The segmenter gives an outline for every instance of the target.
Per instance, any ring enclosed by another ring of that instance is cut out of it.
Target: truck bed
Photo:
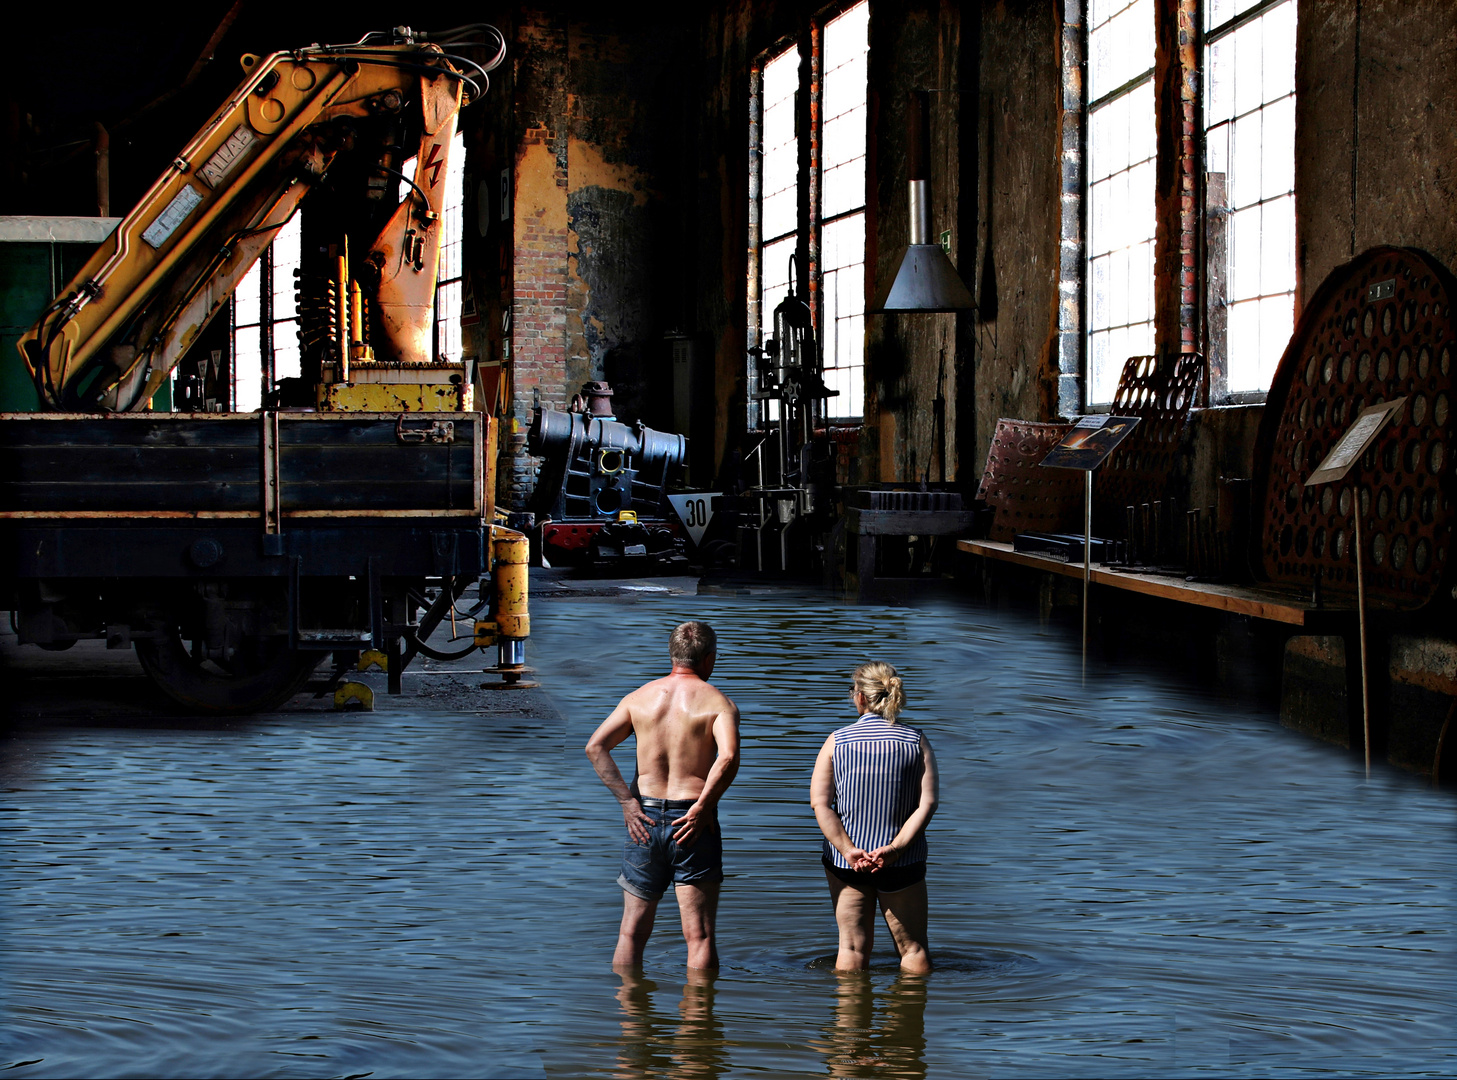
[[[252,414],[0,414],[0,519],[92,519],[133,520],[176,518],[259,520],[267,533],[280,531],[290,519],[353,517],[487,518],[492,507],[483,483],[488,446],[494,455],[493,423],[480,413],[376,414],[278,411]]]

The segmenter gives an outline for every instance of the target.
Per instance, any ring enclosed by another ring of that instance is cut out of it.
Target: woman
[[[839,932],[838,971],[867,969],[872,946],[877,899],[901,959],[903,972],[928,973],[932,966],[927,948],[926,827],[937,806],[938,781],[933,751],[923,732],[896,721],[905,704],[900,676],[891,665],[874,661],[855,669],[851,693],[859,721],[834,732],[826,741],[816,761],[811,788],[812,805],[825,839],[823,859]]]

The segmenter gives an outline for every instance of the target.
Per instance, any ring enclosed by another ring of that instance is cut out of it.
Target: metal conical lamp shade
[[[906,114],[909,229],[909,244],[898,270],[889,287],[879,292],[868,313],[920,312],[925,313],[962,311],[975,308],[974,299],[941,247],[931,242],[928,129],[926,121],[929,94],[914,90],[909,96]]]
[[[975,304],[972,296],[941,247],[935,244],[913,244],[908,246],[898,271],[887,289],[880,294],[871,308],[870,312],[951,312],[972,309]]]

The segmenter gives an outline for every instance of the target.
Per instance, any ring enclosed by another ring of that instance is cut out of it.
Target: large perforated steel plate
[[[1324,282],[1302,314],[1273,381],[1256,449],[1256,494],[1260,515],[1258,564],[1271,582],[1311,585],[1318,578],[1331,592],[1349,592],[1355,585],[1353,514],[1359,492],[1367,599],[1388,607],[1416,609],[1447,590],[1453,520],[1454,372],[1453,278],[1444,268],[1414,249],[1378,248],[1338,268]],[[1407,395],[1404,413],[1387,427],[1345,480],[1308,488],[1303,484],[1363,407]]]
[[[1015,535],[1025,532],[1060,532],[1080,529],[1083,475],[1073,470],[1041,467],[1040,463],[1072,425],[1064,423],[1046,423],[1003,418],[998,420],[979,494],[995,512],[988,538],[1009,543]]]
[[[1140,424],[1095,474],[1094,497],[1095,528],[1107,535],[1122,533],[1125,507],[1164,499],[1177,458],[1183,429],[1203,378],[1203,359],[1198,353],[1179,354],[1161,364],[1154,356],[1133,356],[1126,361],[1110,411],[1111,415],[1140,416]]]

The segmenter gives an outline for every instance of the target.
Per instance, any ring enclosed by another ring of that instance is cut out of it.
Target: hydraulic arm
[[[446,173],[459,108],[504,56],[504,40],[490,61],[480,64],[452,51],[453,36],[434,44],[402,27],[387,35],[370,35],[358,43],[242,57],[245,79],[19,343],[44,405],[62,411],[129,411],[143,408],[303,199],[341,159],[365,155],[371,195],[379,201],[402,180],[408,192],[360,258],[351,266],[347,240],[338,245],[324,296],[329,306],[310,379],[320,408],[354,410],[439,407],[419,369],[432,363],[432,318]],[[413,179],[397,171],[402,148],[374,131],[419,130],[417,166]],[[469,407],[460,370],[433,376],[454,389],[453,408]],[[401,404],[368,388],[390,383],[412,387]]]
[[[472,374],[458,357],[436,357],[433,323],[452,139],[461,107],[485,92],[488,73],[504,59],[504,38],[492,27],[476,25],[427,37],[403,28],[348,44],[242,57],[244,79],[21,340],[20,351],[46,409],[66,415],[3,414],[0,429],[0,596],[8,599],[20,642],[58,650],[87,638],[136,649],[144,670],[186,708],[238,713],[273,708],[290,697],[327,654],[333,654],[337,677],[362,654],[386,656],[391,690],[416,652],[434,656],[429,635],[474,582],[481,598],[467,650],[497,645],[503,677],[520,679],[528,629],[525,537],[493,525],[497,420],[471,407]],[[303,212],[297,282],[298,378],[265,367],[273,388],[259,413],[150,413],[150,402],[292,215]]]

